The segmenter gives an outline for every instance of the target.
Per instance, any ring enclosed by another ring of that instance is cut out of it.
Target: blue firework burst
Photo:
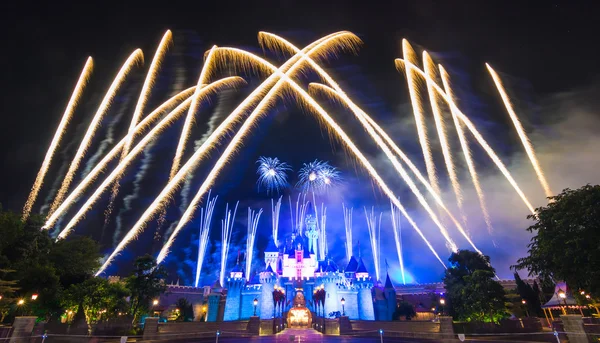
[[[334,167],[333,167],[327,162],[316,160],[315,161],[303,164],[303,166],[299,171],[299,180],[296,186],[298,188],[305,192],[321,192],[326,190],[338,183],[341,180],[339,171]]]
[[[268,193],[275,191],[279,192],[279,191],[287,186],[287,172],[291,170],[291,166],[284,162],[282,162],[277,158],[275,158],[260,156],[256,163],[258,164],[257,173],[259,176],[257,181],[259,192],[262,185]]]

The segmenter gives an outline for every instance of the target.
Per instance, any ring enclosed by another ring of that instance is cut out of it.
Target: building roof
[[[277,252],[279,251],[273,240],[269,240],[269,242],[264,252],[266,253],[269,252]]]
[[[230,272],[235,273],[240,272],[244,273],[244,271],[242,267],[240,267],[239,263],[235,265]]]
[[[368,272],[362,259],[363,258],[360,258],[358,263],[358,267],[357,268],[356,273],[368,273]]]
[[[272,268],[270,264],[268,264],[265,270],[265,272],[275,273]]]
[[[337,272],[338,269],[335,263],[331,262],[331,260],[328,260],[327,262],[327,266],[325,270],[325,272]]]
[[[555,287],[555,291],[554,294],[549,301],[541,306],[543,308],[557,308],[567,306],[576,306],[577,304],[576,300],[570,293],[565,282],[558,282]],[[564,292],[567,298],[564,299],[560,298],[559,293]]]
[[[351,257],[345,269],[345,272],[356,272],[356,271],[358,267],[358,262],[354,256],[351,256]]]
[[[384,288],[387,289],[394,289],[394,287],[389,276],[389,273],[387,273],[386,278],[385,284]]]

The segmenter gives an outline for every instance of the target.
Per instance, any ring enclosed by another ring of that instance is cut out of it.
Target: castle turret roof
[[[325,272],[337,272],[338,269],[335,263],[331,262],[331,260],[328,260],[326,270],[325,268]]]
[[[357,268],[356,273],[368,273],[368,272],[362,259],[363,258],[360,258],[358,263],[358,267]]]
[[[387,289],[394,289],[394,287],[392,283],[388,272],[387,274],[384,288]]]
[[[267,272],[274,273],[274,272],[270,264],[268,264],[265,270],[265,272]]]
[[[356,272],[356,271],[358,267],[358,262],[354,256],[351,256],[351,257],[345,270],[345,272]]]
[[[279,251],[273,240],[269,240],[269,242],[264,252],[277,252]]]

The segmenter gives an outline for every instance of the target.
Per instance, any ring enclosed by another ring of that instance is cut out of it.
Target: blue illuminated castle
[[[375,281],[370,275],[361,257],[352,256],[345,268],[341,268],[329,259],[318,260],[317,254],[318,232],[315,219],[311,214],[307,214],[304,221],[305,232],[295,232],[278,247],[271,240],[264,252],[264,267],[248,282],[239,263],[229,272],[224,285],[213,285],[208,295],[206,321],[226,321],[245,320],[255,315],[263,319],[268,319],[283,316],[287,313],[304,309],[309,317],[315,315],[329,317],[331,313],[346,316],[350,319],[371,320],[391,320],[397,304],[395,290],[388,275],[383,287],[375,285]]]

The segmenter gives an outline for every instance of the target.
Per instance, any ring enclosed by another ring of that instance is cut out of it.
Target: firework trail
[[[276,204],[274,203],[273,199],[271,199],[272,209],[272,234],[275,245],[277,248],[279,245],[278,236],[279,222],[279,218],[282,201],[282,196],[280,196]]]
[[[346,146],[357,158],[383,191],[399,209],[407,219],[411,225],[424,241],[428,247],[441,264],[446,268],[444,263],[428,241],[402,205],[396,198],[394,194],[385,183],[367,159],[347,135],[320,105],[303,89],[288,77],[287,73],[280,76],[292,89],[300,95],[299,101],[307,108],[314,110],[319,116],[339,138],[343,141]],[[250,58],[253,61],[260,64],[273,71],[277,71],[276,67],[272,66],[269,62],[255,55],[242,50],[231,49]]]
[[[411,68],[406,69],[406,74],[409,92],[410,97],[418,133],[420,145],[421,145],[427,172],[431,184],[436,193],[437,194],[441,194],[436,174],[435,165],[432,156],[429,141],[427,135],[427,129],[424,117],[424,112],[422,104],[422,99],[420,98],[416,76]],[[403,39],[402,44],[403,54],[407,60],[416,65],[418,64],[417,57],[414,50],[407,40]]]
[[[321,204],[321,214],[320,219],[319,240],[318,240],[320,260],[325,260],[327,253],[327,243],[326,228],[327,208],[323,205],[325,204]],[[316,204],[315,207],[316,209]]]
[[[479,144],[486,152],[515,190],[532,214],[535,210],[510,173],[505,166],[473,124],[467,116],[460,111],[447,93],[442,90],[439,85],[433,83],[433,86],[437,93],[442,97],[455,113],[462,123],[467,127]],[[403,59],[396,59],[396,65],[399,70],[404,69],[405,66],[419,74],[423,78],[428,79],[427,75],[415,65]]]
[[[342,203],[343,212],[344,216],[344,221],[346,237],[346,250],[347,260],[350,261],[350,258],[353,256],[352,247],[353,240],[352,235],[352,216],[353,208],[348,208]]]
[[[172,34],[170,30],[167,30],[163,36],[156,51],[150,66],[134,111],[126,137],[126,140],[120,156],[119,163],[122,162],[129,152],[130,150],[136,127],[142,117],[144,109],[148,101],[152,88],[157,77],[160,66],[169,46],[172,42]],[[120,176],[114,182],[110,199],[105,214],[105,222],[108,223],[110,215],[112,211],[114,202],[118,194],[119,188]]]
[[[287,76],[283,72],[290,73],[300,68],[302,62],[305,58],[298,56],[293,56],[268,78],[247,97],[241,103],[219,126],[179,171],[142,215],[96,273],[99,276],[110,264],[125,246],[139,235],[149,219],[164,208],[168,199],[172,196],[173,192],[196,167],[209,148],[213,146],[223,134],[231,130],[232,125],[236,123],[244,111],[255,103],[259,97],[264,97],[246,120],[207,178],[194,198],[161,251],[167,251],[181,228],[189,221],[202,195],[215,178],[217,173],[223,166],[237,143],[254,122],[268,104],[268,100],[274,95],[274,89],[278,90],[282,85],[281,80],[277,81],[279,77]],[[359,38],[348,32],[343,32],[330,35],[320,39],[306,47],[308,54],[326,54],[331,45],[342,43],[348,45]],[[239,58],[245,51],[237,49],[220,49],[226,55],[222,58],[229,57]],[[265,95],[266,89],[272,86],[271,90]]]
[[[378,223],[374,210],[373,206],[369,214],[365,206],[364,210],[367,223],[372,251],[377,281],[380,281],[380,237],[381,221],[382,213],[380,213]]]
[[[102,102],[93,118],[83,139],[71,163],[68,171],[50,209],[49,214],[53,213],[62,202],[66,194],[76,172],[87,151],[96,132],[99,127],[104,116],[108,110],[114,97],[132,68],[135,64],[143,62],[143,54],[141,50],[137,49],[128,58],[113,81]]]
[[[404,285],[406,284],[404,268],[403,255],[402,245],[401,228],[401,219],[400,215],[395,211],[397,211],[392,203],[390,203],[391,210],[390,215],[391,213],[391,219],[394,232],[394,235],[399,262],[401,271],[402,281]]]
[[[70,194],[60,206],[49,217],[46,221],[43,228],[47,229],[56,223],[60,216],[74,204],[78,198],[93,181],[95,181],[99,174],[104,171],[110,161],[115,158],[124,144],[125,139],[123,139],[112,148],[109,152],[80,183]],[[163,113],[170,110],[179,102],[191,95],[195,87],[193,87],[183,91],[162,104],[144,119],[138,126],[137,132],[140,134],[146,130],[158,120]]]
[[[164,118],[135,146],[122,163],[118,164],[112,172],[96,190],[93,194],[80,209],[78,213],[71,220],[58,237],[63,238],[72,230],[72,228],[83,216],[91,207],[98,198],[119,174],[124,172],[125,170],[148,144],[154,141],[159,134],[176,121],[187,108],[191,101],[191,97],[180,104]],[[224,87],[229,87],[241,84],[243,80],[237,77],[228,77],[215,82],[204,89],[203,97],[206,97]],[[111,160],[120,150],[124,143],[124,139],[108,153],[103,160],[95,169]],[[139,125],[141,129],[145,127],[147,123],[156,120],[155,116],[147,116]],[[75,199],[84,189],[78,187],[71,195],[65,202],[70,201],[71,196]],[[45,226],[51,226],[52,220],[56,219],[53,215],[47,222]],[[96,176],[91,180],[83,180],[82,185],[86,181],[91,182]]]
[[[226,205],[225,218],[221,220],[221,231],[222,235],[221,242],[221,267],[219,277],[220,284],[224,285],[226,269],[226,266],[231,235],[239,201],[238,201],[233,211],[233,216],[228,206],[228,204]]]
[[[477,194],[481,210],[487,227],[488,233],[492,234],[493,230],[492,223],[488,212],[483,191],[481,187],[476,169],[472,158],[470,149],[461,124],[458,118],[455,110],[456,106],[450,106],[454,125],[455,126],[463,154],[475,189]],[[450,86],[449,75],[440,64],[439,68],[442,79],[444,90],[448,95],[449,101],[455,104],[453,92]]]
[[[179,169],[181,164],[181,159],[185,150],[186,144],[188,142],[192,127],[194,123],[194,117],[199,107],[199,99],[198,99],[201,89],[207,84],[207,80],[212,72],[212,61],[216,47],[214,45],[210,50],[204,63],[204,66],[201,71],[196,89],[196,92],[193,97],[192,102],[188,111],[180,137],[171,169],[169,180],[173,178]]]
[[[256,235],[258,223],[263,210],[261,208],[257,213],[249,208],[248,209],[248,225],[247,229],[248,231],[247,235],[246,256],[246,279],[249,283],[250,279],[250,274],[252,261],[253,257],[255,237]]]
[[[213,213],[216,202],[218,196],[212,199],[210,197],[210,190],[207,199],[207,203],[206,207],[200,209],[200,226],[199,235],[198,256],[196,269],[195,282],[195,287],[198,287],[203,263],[205,257],[206,251],[208,245],[210,228]],[[158,262],[159,264],[162,260]]]
[[[267,194],[274,190],[278,192],[287,186],[287,172],[291,170],[290,166],[284,162],[280,162],[278,158],[274,158],[261,156],[256,162],[258,164],[257,173],[259,176],[257,183],[258,183],[259,191],[261,185],[267,189]]]
[[[512,121],[529,158],[539,180],[544,190],[546,197],[551,197],[553,194],[547,181],[537,158],[533,147],[516,113],[515,112],[510,99],[499,76],[491,66],[486,63],[486,67],[491,75],[496,86],[500,94],[506,109]]]
[[[420,202],[430,215],[440,230],[451,250],[456,252],[457,248],[451,239],[445,228],[437,219],[435,215],[412,181],[390,151],[388,147],[382,142],[380,137],[373,131],[373,127],[385,138],[387,142],[414,172],[422,183],[424,183],[436,201],[446,212],[450,216],[457,227],[474,248],[477,251],[479,251],[471,241],[462,228],[443,204],[438,192],[436,192],[422,176],[418,170],[410,160],[395,144],[379,126],[363,111],[351,101],[335,81],[317,64],[308,56],[308,61],[312,68],[316,70],[335,90],[325,86],[317,84],[322,88],[342,98],[344,102],[353,112],[367,131],[382,149],[408,185],[414,185],[410,188],[418,198]],[[259,36],[262,40],[262,44],[281,47],[289,50],[293,52],[301,53],[296,47],[282,38],[272,34],[262,32]],[[426,241],[425,236],[420,236]],[[412,226],[419,232],[418,228]],[[411,218],[406,218],[411,222]],[[390,198],[393,201],[398,200]],[[396,204],[400,204],[399,200]]]
[[[448,174],[456,199],[458,208],[461,214],[463,221],[466,227],[467,218],[463,208],[463,198],[460,184],[456,172],[451,152],[446,133],[444,121],[439,105],[439,98],[433,88],[431,80],[438,80],[435,64],[428,53],[424,50],[423,54],[424,68],[425,73],[428,77],[427,81],[426,81],[429,98],[435,122],[439,140],[442,150],[443,156]]]
[[[69,123],[74,113],[76,107],[93,69],[93,59],[88,57],[74,90],[68,103],[62,118],[52,140],[39,171],[37,175],[27,200],[24,206],[21,220],[26,221],[37,198],[40,188],[42,187],[45,176],[51,164],[54,155],[59,145]]]

